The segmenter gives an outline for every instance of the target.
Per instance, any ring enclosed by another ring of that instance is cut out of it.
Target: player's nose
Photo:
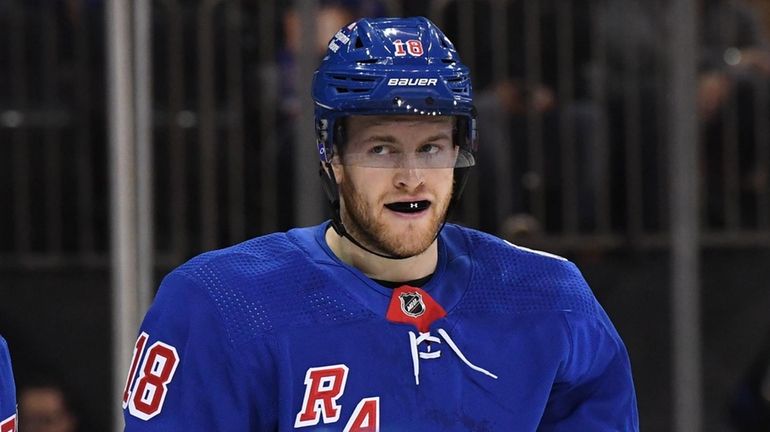
[[[400,189],[407,189],[409,190],[414,189],[425,183],[425,174],[424,169],[414,166],[405,166],[405,167],[396,169],[394,179],[395,186]]]

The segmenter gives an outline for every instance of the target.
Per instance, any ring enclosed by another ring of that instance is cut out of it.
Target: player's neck
[[[431,274],[436,270],[438,255],[437,241],[435,241],[421,254],[403,259],[389,259],[377,256],[366,251],[355,245],[346,238],[340,236],[332,229],[327,229],[325,237],[327,244],[339,259],[348,264],[357,268],[369,277],[374,279],[397,282],[402,281],[416,280]]]

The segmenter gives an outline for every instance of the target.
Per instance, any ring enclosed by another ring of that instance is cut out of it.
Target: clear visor
[[[429,144],[413,150],[406,150],[393,146],[375,146],[365,151],[344,152],[344,154],[335,156],[333,162],[344,165],[377,168],[418,169],[447,168],[465,168],[475,165],[475,159],[472,153],[458,146],[450,145],[444,146]]]

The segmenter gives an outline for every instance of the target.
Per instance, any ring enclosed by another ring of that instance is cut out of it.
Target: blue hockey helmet
[[[468,66],[463,65],[452,43],[434,23],[424,17],[402,18],[361,19],[339,30],[329,42],[327,53],[314,75],[312,93],[315,104],[315,125],[319,155],[322,162],[330,162],[343,143],[334,141],[340,139],[341,119],[351,115],[405,115],[456,116],[455,143],[460,149],[454,168],[466,168],[474,165],[477,146],[476,119],[475,109],[472,103],[472,90]]]

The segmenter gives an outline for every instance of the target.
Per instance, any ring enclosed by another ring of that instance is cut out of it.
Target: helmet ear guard
[[[322,187],[329,203],[332,214],[332,224],[335,230],[339,235],[343,235],[344,229],[341,222],[339,190],[332,165],[332,159],[334,156],[334,149],[330,146],[329,133],[329,123],[327,119],[316,119],[315,126],[317,146],[320,159],[319,174],[321,181]]]
[[[329,123],[325,120],[316,121],[316,136],[319,153],[321,160],[319,168],[319,175],[321,179],[321,184],[330,206],[332,226],[340,236],[345,236],[346,232],[341,220],[341,214],[339,189],[332,165],[333,158],[338,155],[339,151],[330,145],[329,134]],[[334,124],[332,134],[336,138],[332,141],[340,145],[344,144],[344,123],[341,121]]]

